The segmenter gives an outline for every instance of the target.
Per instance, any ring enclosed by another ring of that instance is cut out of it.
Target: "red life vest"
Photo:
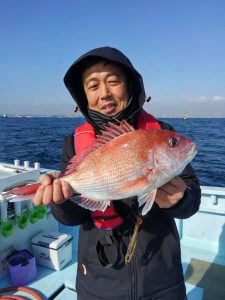
[[[114,206],[112,200],[110,206],[106,208],[105,212],[99,211],[95,211],[91,212],[92,217],[95,225],[98,229],[110,230],[117,227],[123,223],[122,217],[115,211]],[[87,147],[92,145],[95,141],[96,138],[94,129],[92,125],[86,122],[82,126],[76,127],[74,137],[75,151],[77,155],[81,151]],[[137,122],[136,127],[138,129],[150,129],[152,128],[161,129],[161,128],[157,120],[151,115],[146,112],[142,109],[139,114],[137,118]]]

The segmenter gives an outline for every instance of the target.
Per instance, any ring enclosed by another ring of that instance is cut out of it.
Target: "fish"
[[[128,198],[137,197],[139,208],[143,206],[142,211],[142,215],[148,214],[154,202],[157,190],[161,186],[170,181],[174,177],[179,175],[195,156],[197,152],[197,148],[194,142],[174,131],[159,129],[140,129],[136,130],[130,124],[125,121],[117,121],[117,123],[109,122],[102,132],[96,138],[95,142],[89,147],[74,156],[69,163],[67,171],[60,179],[69,183],[76,196],[72,198],[77,204],[92,211],[98,210],[103,211],[110,205],[110,201],[114,201]]]

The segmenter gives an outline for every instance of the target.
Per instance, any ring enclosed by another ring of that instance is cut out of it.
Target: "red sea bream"
[[[156,129],[146,129],[136,130],[126,122],[124,121],[117,125],[111,122],[97,138],[93,145],[89,148],[74,156],[69,165],[68,170],[61,179],[69,183],[76,194],[82,195],[73,199],[81,206],[91,210],[105,210],[112,200],[118,200],[137,196],[139,206],[143,206],[142,215],[144,215],[150,210],[155,198],[157,188],[161,186],[182,172],[186,165],[193,159],[197,152],[195,143],[175,132],[171,131]],[[19,199],[22,200],[21,195],[26,195],[30,193],[26,189],[32,189],[33,185],[22,188],[18,188],[12,191],[8,191],[7,194],[16,194],[20,195]],[[39,187],[36,185],[35,190]]]
[[[88,151],[90,153],[82,153],[72,159],[68,172],[62,179],[66,181],[71,185],[75,192],[81,194],[83,198],[78,198],[78,204],[91,210],[100,210],[104,211],[109,204],[111,200],[117,200],[137,196],[140,207],[145,203],[142,213],[144,215],[149,211],[154,201],[157,188],[164,184],[181,173],[187,164],[193,159],[197,152],[195,143],[175,132],[157,129],[136,130],[127,123],[123,121],[119,126],[112,123],[107,127],[97,139],[95,143]]]

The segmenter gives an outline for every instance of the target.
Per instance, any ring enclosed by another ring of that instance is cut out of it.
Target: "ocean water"
[[[40,117],[0,117],[0,162],[13,163],[14,159],[18,159],[22,162],[26,160],[30,161],[31,167],[34,162],[39,162],[43,168],[59,169],[59,161],[64,139],[68,134],[74,132],[74,128],[85,121],[81,118]],[[194,169],[199,178],[201,185],[207,185],[212,186],[225,187],[225,119],[207,119],[203,118],[187,119],[173,119],[160,119],[163,121],[169,123],[180,133],[190,138],[197,143],[198,153],[192,163]]]

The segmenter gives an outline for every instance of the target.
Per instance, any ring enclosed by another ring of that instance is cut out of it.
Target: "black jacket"
[[[187,218],[194,214],[199,208],[200,200],[200,190],[198,180],[189,164],[180,176],[191,189],[186,191],[183,199],[176,205],[169,209],[161,209],[155,203],[145,219],[138,234],[138,240],[134,256],[130,264],[126,266],[120,262],[114,267],[107,269],[102,266],[97,255],[96,248],[98,240],[101,235],[100,230],[95,227],[89,211],[69,201],[63,204],[51,206],[53,214],[57,220],[66,225],[80,225],[78,255],[77,288],[80,299],[106,300],[115,299],[142,299],[183,300],[185,296],[185,289],[181,263],[180,248],[179,238],[174,218]],[[69,135],[65,140],[64,147],[61,159],[61,170],[64,171],[68,162],[74,155],[74,148],[73,135]],[[119,240],[126,253],[126,248],[129,243],[129,236],[125,235]],[[161,127],[165,129],[172,129],[166,124],[161,122]],[[87,275],[84,275],[83,264],[87,270]]]
[[[185,297],[185,288],[181,262],[180,243],[178,234],[174,218],[187,218],[193,215],[199,209],[200,201],[200,189],[198,180],[191,166],[192,165],[188,165],[180,176],[190,188],[186,190],[184,197],[178,204],[168,209],[160,209],[155,202],[153,206],[141,225],[138,234],[137,245],[131,262],[125,265],[123,260],[123,256],[126,250],[130,240],[132,230],[124,231],[114,230],[113,234],[118,242],[119,256],[117,261],[113,267],[106,268],[101,264],[96,250],[99,240],[104,233],[95,227],[89,211],[77,205],[70,200],[60,205],[52,205],[51,209],[56,219],[62,223],[69,226],[80,225],[78,252],[78,265],[76,286],[78,294],[79,300],[126,300],[139,299],[148,300],[152,299],[165,300],[183,300]],[[95,50],[96,55],[110,58],[121,63],[129,67],[132,72],[135,84],[133,85],[139,92],[135,94],[134,100],[137,104],[135,114],[143,106],[145,95],[141,76],[118,50],[106,47]],[[95,125],[90,118],[84,104],[85,98],[81,92],[81,86],[77,87],[74,82],[74,79],[80,71],[80,63],[90,55],[79,58],[75,64],[71,66],[64,79],[67,86],[85,117],[87,121]],[[65,140],[61,160],[61,170],[64,172],[69,161],[74,156],[74,146],[73,135],[69,135]],[[130,211],[134,211],[137,207],[137,201],[132,201],[129,203],[125,200],[115,201],[115,207],[117,211],[125,220]],[[172,130],[170,125],[160,122],[161,127],[164,129]]]

